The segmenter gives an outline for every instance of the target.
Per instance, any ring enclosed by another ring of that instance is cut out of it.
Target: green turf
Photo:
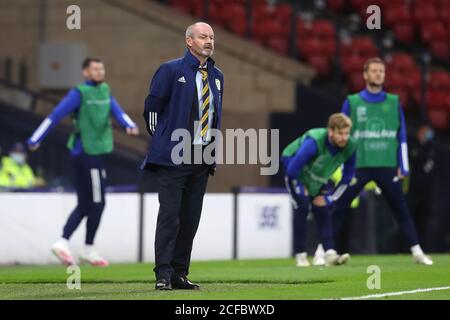
[[[413,264],[410,255],[354,256],[348,265],[337,267],[316,267],[302,268],[294,267],[294,259],[192,262],[190,279],[202,285],[202,291],[188,291],[176,290],[168,292],[159,292],[154,290],[153,264],[118,264],[103,268],[97,268],[86,266],[81,266],[81,290],[69,290],[66,285],[67,273],[63,266],[10,266],[0,267],[0,299],[183,299],[332,299],[436,287],[450,286],[450,255],[433,255],[435,264],[430,267]],[[450,290],[444,290],[391,297],[381,299],[450,299]],[[368,265],[378,265],[381,269],[381,289],[369,290],[366,285],[368,275],[367,270]]]

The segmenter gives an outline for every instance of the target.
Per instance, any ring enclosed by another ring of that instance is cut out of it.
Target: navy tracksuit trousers
[[[335,229],[335,235],[338,233],[344,219],[344,215],[347,211],[352,201],[360,192],[367,182],[374,180],[380,188],[392,211],[400,229],[409,246],[413,246],[419,244],[419,240],[417,234],[416,229],[407,206],[403,192],[401,180],[393,181],[397,174],[397,168],[361,168],[356,170],[355,177],[357,181],[354,185],[350,185],[344,193],[335,204],[333,214],[333,225]]]
[[[86,228],[86,234],[85,243],[89,245],[93,244],[96,232],[98,228],[105,204],[106,172],[104,166],[102,156],[93,156],[83,153],[72,157],[73,165],[75,173],[75,183],[78,201],[77,206],[70,215],[63,230],[63,238],[69,239],[81,222],[84,217],[87,217]]]

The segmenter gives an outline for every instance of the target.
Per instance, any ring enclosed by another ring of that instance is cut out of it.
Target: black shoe
[[[200,286],[196,284],[191,282],[186,276],[182,275],[173,275],[171,279],[172,286],[174,289],[178,289],[195,290],[200,289]]]
[[[155,285],[155,289],[158,290],[172,290],[172,285],[170,280],[162,278],[162,279],[157,280]]]

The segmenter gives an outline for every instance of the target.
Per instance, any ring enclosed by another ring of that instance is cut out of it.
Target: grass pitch
[[[68,290],[66,283],[68,275],[64,266],[0,266],[0,299],[175,299],[179,300],[212,299],[255,299],[259,300],[270,299],[337,299],[432,288],[450,287],[450,255],[437,255],[432,255],[435,264],[430,267],[413,264],[410,255],[353,256],[348,265],[336,267],[316,267],[300,268],[296,267],[293,259],[193,262],[189,278],[203,287],[198,291],[189,291],[177,290],[161,292],[154,290],[153,264],[114,264],[106,268],[96,268],[89,266],[81,266],[81,290]],[[377,299],[450,299],[450,288],[441,290],[401,294],[393,296],[384,296]],[[372,275],[366,272],[369,265],[378,265],[381,271],[381,289],[367,289],[367,278]]]

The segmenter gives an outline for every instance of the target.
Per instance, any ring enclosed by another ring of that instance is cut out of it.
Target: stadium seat
[[[447,110],[447,104],[446,97],[447,93],[446,91],[436,90],[428,90],[426,94],[426,97],[427,109],[431,110],[432,109],[436,109]]]
[[[331,58],[335,56],[337,47],[336,46],[336,42],[334,38],[330,38],[322,41],[322,53],[328,57]]]
[[[422,24],[421,23],[420,30],[421,38],[423,42],[427,44],[433,41],[440,40],[444,40],[444,42],[447,37],[447,31],[444,25],[441,21],[434,21],[430,22],[426,22]]]
[[[411,93],[416,92],[414,91],[420,92],[421,86],[422,77],[421,72],[419,69],[412,69],[404,73],[404,79],[406,86]]]
[[[386,58],[386,60],[387,68],[390,70],[394,70],[402,72],[406,72],[417,68],[413,58],[412,57],[412,56],[406,53],[395,53]]]
[[[348,82],[349,90],[353,92],[359,91],[365,88],[365,81],[362,74],[361,69],[359,72],[355,71],[351,73],[348,77]]]
[[[304,37],[310,37],[314,35],[313,32],[313,26],[312,22],[306,21],[301,20],[303,19],[297,19],[297,26],[296,24],[297,32],[297,41]]]
[[[288,37],[280,35],[272,35],[267,38],[266,43],[267,47],[268,47],[281,54],[288,54],[289,48],[289,44]]]
[[[347,1],[345,0],[327,0],[327,8],[328,8],[333,11],[338,12],[342,10],[346,7]]]
[[[428,77],[428,88],[434,90],[445,90],[450,91],[450,74],[444,71],[434,71],[430,73]]]
[[[447,60],[450,59],[450,46],[449,41],[450,43],[450,37],[449,40],[437,41],[433,41],[430,45],[430,49],[431,51],[434,56],[443,60]]]
[[[447,2],[443,4],[441,9],[440,12],[440,18],[447,26],[450,22],[450,2],[447,1]]]
[[[201,18],[202,18],[208,13],[205,11],[206,7],[204,5],[204,0],[189,0],[191,7],[191,14],[196,17]]]
[[[315,20],[312,24],[313,34],[317,37],[323,39],[328,39],[330,38],[334,39],[336,33],[334,25],[329,21],[327,20]]]
[[[390,5],[388,9],[384,12],[383,13],[384,22],[388,27],[392,27],[398,24],[402,23],[411,24],[412,20],[412,16],[411,14],[410,7],[404,4],[403,5],[399,4],[394,4],[396,5]]]
[[[308,63],[310,65],[315,69],[320,76],[325,76],[325,77],[329,75],[331,70],[331,63],[329,58],[323,55],[315,55],[308,57],[306,60]]]
[[[352,38],[350,42],[346,42],[342,43],[341,50],[341,56],[355,55],[356,54],[361,56],[367,58],[373,57],[378,55],[378,50],[375,45],[372,38],[368,36],[362,36],[360,37],[356,37]]]
[[[443,110],[428,110],[427,114],[431,123],[432,127],[438,130],[448,130],[449,128],[449,113]]]
[[[396,24],[393,27],[393,32],[396,39],[401,42],[406,44],[410,44],[414,42],[415,34],[415,28],[413,24],[406,22],[407,23],[404,22]]]
[[[299,39],[297,43],[297,47],[302,57],[309,57],[315,55],[321,54],[323,49],[321,41],[317,38],[313,36],[309,37],[305,38]]]
[[[414,6],[413,13],[414,18],[416,22],[416,23],[421,24],[425,22],[426,21],[436,21],[438,18],[438,11],[436,7],[431,3],[427,2],[419,2]]]
[[[407,89],[407,84],[406,84],[404,75],[401,72],[394,70],[386,73],[385,87],[390,90],[393,88],[396,88]]]
[[[214,23],[222,26],[225,27],[226,21],[227,19],[222,14],[224,6],[224,1],[222,0],[211,0],[211,1],[208,8],[208,18]]]
[[[225,27],[229,30],[238,35],[243,36],[247,33],[247,24],[246,13],[244,5],[237,3],[227,4],[227,5],[223,7],[222,15],[224,18],[225,23]]]
[[[192,14],[192,8],[191,3],[190,1],[182,0],[170,0],[169,3],[169,5],[175,9],[188,14]]]
[[[342,56],[342,66],[344,73],[348,75],[352,73],[359,73],[362,78],[363,67],[366,60],[365,58],[358,55],[348,55],[346,56]]]
[[[401,87],[393,87],[389,89],[390,92],[399,96],[399,99],[401,104],[405,111],[409,111],[410,108],[411,110],[410,98],[409,93],[405,88]]]

